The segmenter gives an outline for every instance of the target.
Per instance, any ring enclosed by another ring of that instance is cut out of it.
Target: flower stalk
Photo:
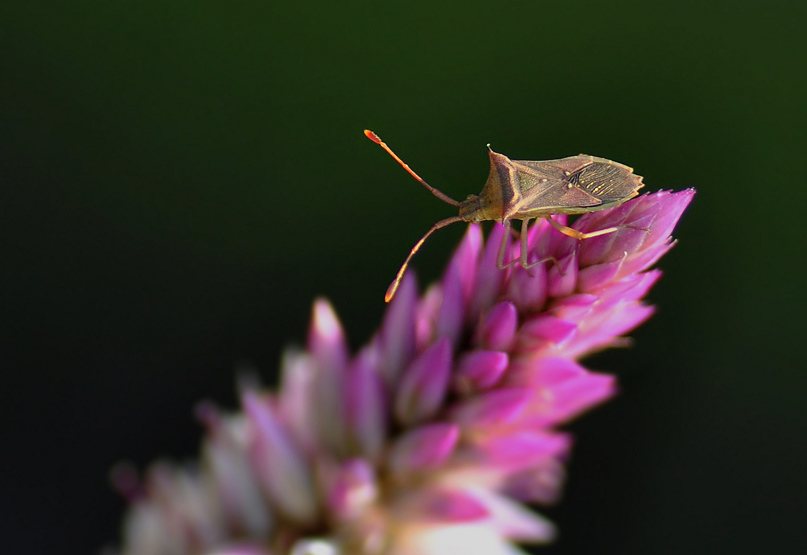
[[[206,429],[200,465],[178,467],[164,462],[151,467],[141,484],[130,472],[118,471],[117,483],[131,500],[121,551],[122,555],[249,554],[436,555],[446,553],[493,555],[523,553],[515,543],[545,543],[555,538],[555,526],[525,505],[555,503],[562,487],[571,438],[560,426],[615,394],[615,377],[590,371],[578,362],[586,354],[625,342],[624,335],[651,316],[653,309],[640,301],[661,275],[650,267],[672,247],[671,231],[695,193],[691,190],[644,195],[614,208],[584,215],[573,226],[584,233],[615,226],[619,231],[581,241],[561,234],[542,220],[532,226],[528,234],[528,262],[547,260],[526,270],[516,265],[500,271],[495,264],[504,228],[496,224],[485,242],[479,225],[471,225],[440,280],[419,297],[413,276],[405,275],[372,340],[351,357],[341,324],[327,300],[316,300],[306,349],[284,354],[278,392],[246,387],[241,396],[242,411],[228,414],[205,402],[197,412]],[[519,240],[508,240],[507,260],[519,258]]]

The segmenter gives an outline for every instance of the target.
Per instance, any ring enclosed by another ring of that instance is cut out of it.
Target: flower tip
[[[129,502],[133,502],[143,496],[143,486],[138,473],[134,466],[128,461],[116,463],[110,471],[109,478],[114,489]]]
[[[314,332],[325,339],[332,341],[341,339],[342,335],[341,325],[331,305],[326,299],[320,298],[315,301],[313,311],[313,320],[312,327]]]

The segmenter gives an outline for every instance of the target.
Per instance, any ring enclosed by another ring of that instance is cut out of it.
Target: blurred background
[[[807,4],[799,2],[320,2],[76,1],[56,7],[12,2],[0,4],[0,387],[0,536],[6,553],[91,553],[117,541],[124,504],[108,485],[108,470],[124,458],[142,467],[159,456],[181,460],[196,456],[201,433],[191,409],[203,397],[234,408],[236,367],[249,363],[271,385],[283,346],[304,341],[313,298],[326,295],[339,312],[354,348],[366,341],[382,317],[384,291],[414,242],[434,221],[453,214],[361,134],[364,127],[375,130],[426,179],[456,198],[479,192],[488,174],[487,144],[515,159],[550,159],[584,152],[624,162],[645,177],[646,190],[697,188],[698,194],[675,232],[680,244],[659,263],[666,275],[648,297],[659,308],[655,317],[634,333],[635,347],[594,356],[586,365],[619,375],[622,395],[570,426],[578,438],[564,501],[545,512],[560,525],[561,540],[542,554],[807,553],[807,376],[801,356],[804,344],[805,160],[807,153]],[[434,235],[413,264],[422,284],[435,279],[464,229],[457,225]]]

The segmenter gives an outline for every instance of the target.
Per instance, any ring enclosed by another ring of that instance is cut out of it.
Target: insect
[[[490,173],[486,183],[479,195],[470,195],[463,201],[457,201],[428,184],[404,162],[373,131],[365,130],[365,135],[392,156],[404,169],[438,198],[451,205],[458,207],[459,215],[444,219],[434,224],[413,247],[386,293],[385,300],[390,303],[412,258],[432,233],[453,223],[499,220],[505,228],[497,259],[497,268],[502,269],[517,262],[526,269],[545,260],[528,264],[527,232],[530,220],[543,218],[563,234],[582,240],[614,232],[620,228],[614,227],[586,233],[570,228],[555,221],[550,217],[555,214],[579,214],[597,211],[616,206],[636,196],[643,185],[641,176],[634,174],[632,168],[609,160],[583,154],[554,160],[538,161],[513,160],[488,148],[490,160]],[[510,231],[511,220],[522,220],[520,258],[506,263],[504,259]]]

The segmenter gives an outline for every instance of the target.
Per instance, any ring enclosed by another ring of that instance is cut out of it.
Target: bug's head
[[[472,194],[459,203],[459,215],[462,220],[468,222],[479,222],[486,219],[483,214],[483,198]]]

